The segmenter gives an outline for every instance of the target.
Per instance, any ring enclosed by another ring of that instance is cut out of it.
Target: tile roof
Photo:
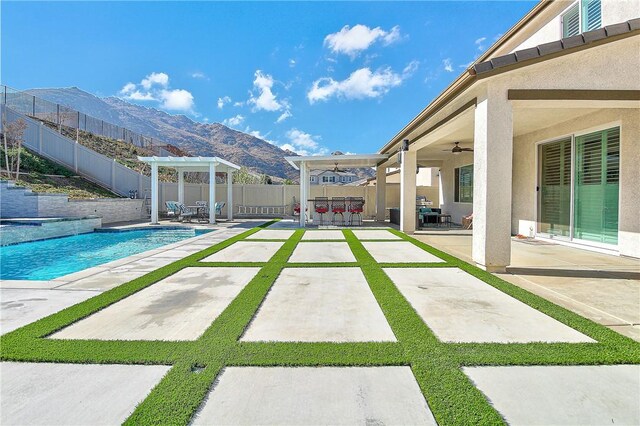
[[[625,22],[608,26],[559,40],[543,44],[530,48],[519,50],[509,54],[493,58],[489,60],[474,65],[472,68],[476,75],[482,75],[498,69],[531,60],[533,60],[570,49],[581,47],[594,42],[629,33],[640,31],[640,18],[636,18]]]

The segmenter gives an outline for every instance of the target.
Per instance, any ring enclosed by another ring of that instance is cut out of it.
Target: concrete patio
[[[640,341],[640,260],[632,258],[611,255],[535,240],[519,240],[513,239],[511,245],[511,264],[505,273],[495,274],[501,278],[627,336]],[[443,251],[471,263],[472,237],[464,232],[427,232],[416,232],[415,238]]]
[[[351,234],[336,230],[307,230],[302,236],[284,228],[263,229],[220,250],[96,312],[42,338],[46,342],[71,343],[169,343],[215,345],[217,335],[234,326],[229,314],[218,330],[210,333],[210,326],[233,307],[235,313],[249,301],[280,252],[289,250],[272,285],[265,289],[246,326],[232,344],[248,350],[248,358],[220,368],[190,421],[194,424],[354,424],[436,424],[435,414],[441,409],[425,390],[437,376],[424,375],[412,361],[378,361],[375,356],[353,363],[331,359],[297,365],[261,364],[259,351],[299,347],[303,353],[317,345],[349,344],[342,350],[383,354],[395,346],[408,338],[400,327],[412,314],[437,337],[437,342],[417,342],[422,345],[503,343],[507,349],[512,343],[542,345],[546,343],[592,346],[596,340],[475,277],[433,254],[385,229],[358,229]],[[508,423],[600,424],[604,422],[639,424],[640,365],[518,366],[465,367],[462,371],[482,393],[481,402],[492,405]],[[172,367],[166,366],[87,365],[1,362],[2,424],[120,423],[129,417]],[[9,298],[2,306],[3,333],[117,286],[132,278],[112,279],[120,274],[142,275],[244,232],[246,227],[224,229],[145,253],[125,262],[118,261],[64,280],[33,284],[1,283]],[[531,263],[531,255],[541,259],[539,267],[554,271],[567,270],[572,265],[564,248],[530,245],[514,242],[514,256]],[[618,272],[635,273],[634,265],[616,257],[622,270],[607,269],[600,281],[630,281],[624,277],[613,277]],[[381,289],[370,279],[374,265],[387,277],[390,288]],[[463,257],[464,240],[448,237],[446,250]],[[576,271],[594,272],[593,266],[607,259],[591,258],[591,267],[572,264]],[[443,248],[442,236],[417,236]],[[383,294],[399,290],[400,298],[391,304]],[[192,364],[190,375],[200,374],[207,364]],[[521,271],[503,276],[510,281],[527,276]],[[201,354],[216,354],[217,347],[201,346]],[[392,320],[393,309],[404,309],[402,316]],[[297,238],[301,240],[287,248],[284,242]],[[357,246],[376,260],[358,253]],[[202,344],[203,334],[209,333],[208,342]],[[284,349],[281,356],[293,356]]]

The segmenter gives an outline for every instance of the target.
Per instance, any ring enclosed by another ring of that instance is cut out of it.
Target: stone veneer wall
[[[101,218],[79,218],[77,219],[42,219],[42,221],[35,219],[22,223],[12,224],[8,226],[3,226],[0,230],[0,246],[9,245],[29,241],[33,241],[93,232],[97,228],[101,227]]]
[[[97,216],[101,218],[103,224],[117,222],[138,220],[143,218],[143,200],[139,199],[117,198],[69,200],[66,194],[39,194],[25,188],[15,186],[7,181],[1,181],[0,186],[0,218],[7,218],[67,217],[76,217]]]

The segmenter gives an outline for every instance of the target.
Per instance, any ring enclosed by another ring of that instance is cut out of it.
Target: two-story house
[[[389,160],[379,165],[378,177],[384,177],[386,168],[400,166],[402,175],[401,230],[410,233],[415,230],[415,165],[440,168],[443,211],[459,223],[463,216],[473,214],[473,260],[492,271],[502,269],[510,263],[510,237],[517,234],[610,253],[640,258],[640,0],[543,0],[499,39],[414,118],[380,149],[380,154],[391,154]],[[384,192],[384,183],[378,178],[377,189]]]
[[[310,185],[342,185],[349,184],[359,179],[356,174],[351,172],[346,171],[320,170],[313,170],[309,172]]]

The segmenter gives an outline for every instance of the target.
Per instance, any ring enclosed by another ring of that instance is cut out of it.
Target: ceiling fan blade
[[[462,152],[463,151],[473,152],[474,150],[471,148],[461,148]]]

